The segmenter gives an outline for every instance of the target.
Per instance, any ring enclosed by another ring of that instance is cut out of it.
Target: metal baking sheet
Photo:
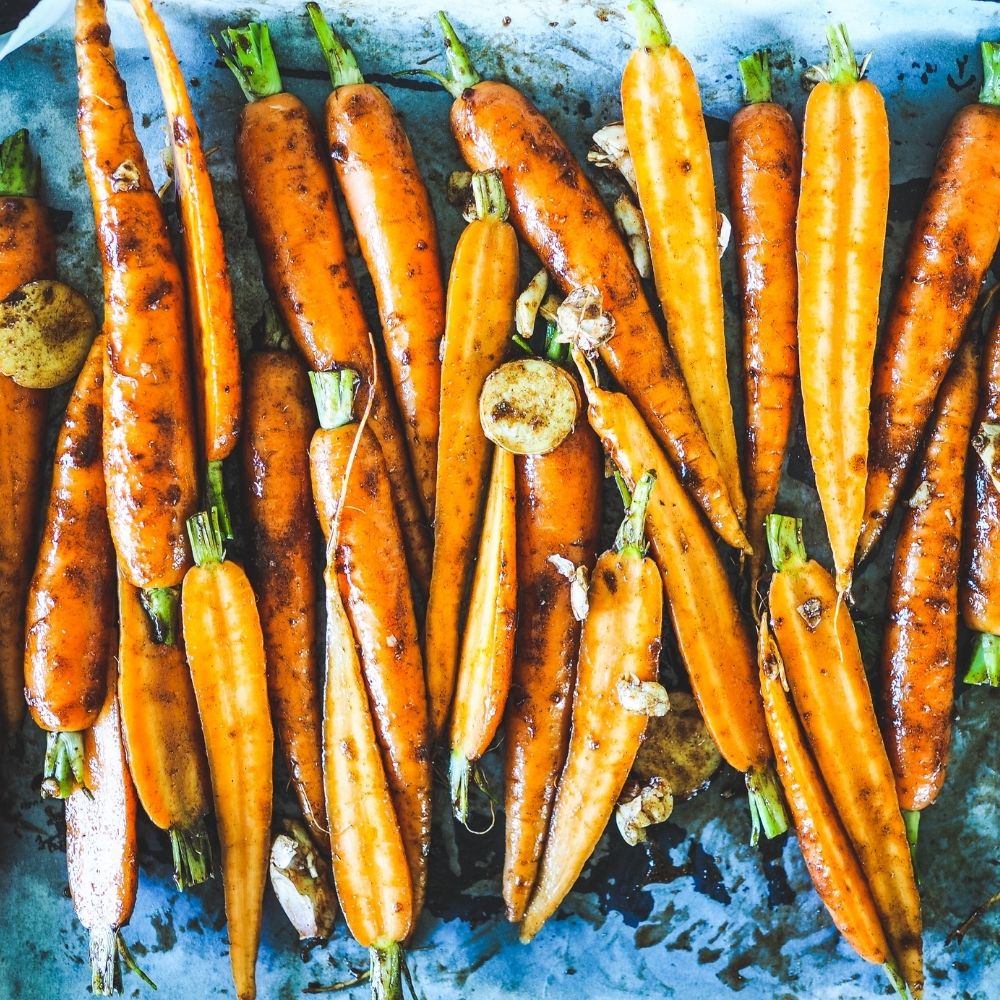
[[[408,959],[420,998],[627,998],[644,997],[851,1000],[890,993],[880,971],[858,960],[839,937],[812,889],[793,838],[752,850],[745,799],[738,777],[723,770],[703,794],[678,806],[669,822],[653,831],[649,848],[627,848],[613,831],[607,835],[556,919],[526,948],[503,918],[499,890],[503,819],[484,837],[454,832],[449,816],[438,816],[428,904]],[[833,17],[846,21],[858,52],[876,50],[869,71],[886,96],[891,121],[893,181],[885,287],[890,292],[901,250],[930,171],[937,142],[951,113],[975,97],[980,83],[977,41],[1000,36],[1000,7],[989,2],[922,0],[843,0],[833,8],[819,0],[663,0],[668,25],[699,74],[719,178],[723,171],[727,121],[740,102],[735,60],[755,47],[770,46],[777,67],[776,96],[802,117],[802,69],[823,57],[823,25]],[[951,771],[944,793],[922,822],[920,853],[929,998],[995,999],[1000,993],[996,914],[974,928],[961,944],[946,945],[945,936],[1000,883],[997,693],[977,689],[960,692]],[[622,4],[579,0],[467,0],[450,11],[483,74],[508,78],[539,103],[581,157],[594,130],[619,116],[618,80],[632,41]],[[89,980],[85,937],[66,894],[61,806],[37,798],[42,739],[26,724],[0,783],[0,1000],[84,996]],[[247,332],[263,304],[260,274],[235,181],[231,139],[242,98],[231,76],[218,65],[207,34],[252,16],[268,17],[286,85],[319,112],[328,88],[321,60],[299,3],[271,2],[245,6],[223,2],[169,0],[160,5],[185,70],[211,162],[228,244],[241,327]],[[66,18],[0,62],[0,132],[28,126],[45,160],[44,191],[59,227],[59,274],[100,303],[100,275],[75,126],[75,69],[70,22]],[[441,45],[429,0],[338,0],[323,6],[353,46],[368,77],[384,82],[403,115],[436,202],[446,260],[463,223],[443,197],[446,174],[462,165],[446,125],[450,98],[433,88],[395,85],[389,74],[415,65],[441,68]],[[220,887],[217,880],[180,896],[171,888],[167,840],[147,824],[141,830],[142,885],[127,938],[165,1000],[232,996]],[[344,980],[366,960],[341,923],[331,945],[301,957],[293,932],[269,896],[258,975],[260,997],[290,1000],[310,985]],[[144,42],[126,2],[109,3],[113,37],[139,129],[157,178],[162,179],[163,113]],[[810,549],[823,554],[821,525],[800,427],[791,451],[782,500],[784,510],[806,516]],[[871,658],[877,655],[886,570],[885,555],[858,580],[856,617]],[[729,302],[736,298],[732,251],[723,260]],[[739,373],[735,315],[730,309],[731,370]],[[126,995],[139,996],[146,988],[126,977]],[[536,265],[525,254],[524,281]],[[57,415],[66,393],[52,402]]]

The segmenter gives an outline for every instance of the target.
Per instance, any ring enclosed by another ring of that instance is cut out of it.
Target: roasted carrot
[[[388,466],[398,516],[405,538],[410,569],[425,594],[432,570],[430,533],[408,459],[404,435],[379,361],[369,350],[369,325],[352,278],[331,177],[310,112],[299,99],[284,91],[265,22],[253,22],[245,28],[225,30],[215,44],[242,87],[249,102],[242,111],[236,137],[237,166],[244,202],[263,265],[265,278],[284,321],[313,371],[350,367],[361,374],[362,407],[372,394],[371,424]]]
[[[0,375],[0,495],[5,506],[0,521],[0,717],[4,732],[12,735],[24,715],[24,645],[25,599],[29,580],[44,456],[47,395],[43,391],[21,387],[7,376]],[[23,283],[51,275],[54,263],[53,237],[46,210],[39,198],[40,162],[30,147],[27,130],[21,129],[0,142],[0,299],[5,299]]]
[[[240,354],[231,288],[220,222],[201,138],[182,73],[162,21],[149,0],[131,0],[145,34],[165,106],[172,150],[173,177],[177,192],[183,241],[187,288],[189,297],[197,411],[209,509],[217,509],[225,538],[232,539],[232,527],[224,492],[222,462],[233,452],[239,435],[241,408]]]
[[[710,531],[629,397],[599,388],[581,352],[573,349],[589,403],[588,418],[609,456],[631,487],[647,468],[657,473],[657,487],[647,513],[647,531],[654,558],[662,574],[670,616],[681,656],[706,725],[726,762],[746,775],[752,822],[752,842],[756,843],[761,828],[769,839],[782,833],[788,825],[772,764],[772,756],[756,674],[754,651],[730,583]]]
[[[958,592],[965,483],[965,463],[977,400],[978,358],[971,342],[960,350],[939,395],[913,495],[907,504],[897,542],[890,584],[887,626],[882,655],[886,745],[911,843],[915,847],[920,811],[933,803],[944,781],[949,752],[958,633]]]
[[[733,232],[742,292],[742,322],[747,431],[745,477],[748,504],[747,531],[753,551],[750,561],[751,592],[754,601],[765,554],[764,519],[774,510],[785,452],[791,428],[798,366],[796,313],[797,309],[797,281],[795,251],[795,222],[800,174],[801,149],[796,127],[788,111],[772,101],[769,58],[765,50],[746,57],[738,63],[747,104],[731,120],[728,150],[728,170]]]
[[[322,697],[317,645],[316,531],[309,475],[308,447],[317,425],[307,373],[301,359],[293,352],[275,313],[269,308],[265,311],[260,347],[248,356],[245,374],[245,413],[241,447],[244,481],[244,505],[249,531],[247,570],[255,591],[265,646],[271,710],[278,742],[304,818],[317,844],[324,844],[328,838],[322,769]]]
[[[358,638],[344,602],[338,564],[342,518],[349,512],[347,497],[356,457],[365,448],[364,437],[374,440],[364,424],[335,426],[344,408],[349,416],[356,373],[348,371],[314,375],[321,427],[314,437],[310,455],[317,508],[327,545],[325,581],[327,623],[323,753],[333,872],[340,901],[349,929],[360,945],[369,948],[373,999],[401,1000],[402,944],[414,926],[414,891],[406,840],[376,727],[373,692],[362,671]],[[379,460],[377,444],[370,443],[366,463],[370,474],[373,460]],[[331,503],[338,488],[341,496]]]
[[[725,542],[747,551],[749,547],[717,460],[702,430],[677,363],[657,327],[627,247],[614,222],[577,160],[546,118],[522,93],[505,83],[481,80],[448,20],[438,14],[445,34],[449,76],[433,75],[452,94],[451,127],[463,157],[473,170],[498,170],[502,176],[513,219],[520,232],[566,293],[581,285],[594,285],[601,290],[604,308],[614,316],[619,336],[602,346],[602,357],[651,425],[681,476]]]
[[[960,109],[951,121],[939,152],[925,199],[913,227],[902,274],[883,337],[874,376],[869,471],[864,510],[865,519],[858,548],[859,560],[872,550],[891,514],[931,415],[934,403],[973,309],[987,268],[1000,242],[1000,170],[989,152],[1000,142],[1000,43],[982,42],[984,76],[978,102]]]
[[[638,703],[657,679],[662,628],[663,588],[655,563],[645,556],[644,524],[647,505],[657,477],[650,470],[638,480],[630,507],[616,537],[614,549],[605,552],[597,560],[588,593],[588,613],[583,623],[573,700],[570,742],[565,765],[559,781],[537,884],[521,925],[521,941],[529,941],[560,905],[591,855],[612,814],[642,740],[648,716]],[[665,712],[668,705],[658,701],[657,714]]]
[[[717,461],[728,496],[742,523],[747,512],[742,488],[728,378],[716,201],[710,150],[697,81],[689,62],[673,43],[653,0],[629,0],[628,8],[635,22],[638,45],[625,66],[621,86],[623,120],[648,238],[656,288],[666,320],[668,338],[697,417]]]
[[[418,630],[400,530],[393,507],[385,460],[369,427],[360,430],[352,415],[357,374],[349,369],[336,373],[315,373],[312,378],[321,427],[313,437],[309,452],[315,503],[330,555],[334,560],[343,603],[353,632],[370,703],[370,712],[410,871],[412,919],[415,923],[422,907],[430,842],[431,796],[430,744],[426,688]]]
[[[233,977],[238,1000],[252,1000],[256,995],[255,968],[260,936],[264,888],[267,880],[273,791],[272,771],[273,735],[268,703],[264,643],[252,587],[240,565],[226,559],[217,518],[203,512],[190,519],[189,531],[195,564],[184,577],[181,600],[184,641],[206,747],[221,848],[223,881]]]
[[[599,443],[583,416],[564,443],[546,455],[516,457],[518,622],[512,680],[505,721],[506,766],[505,847],[503,893],[509,921],[521,921],[536,879],[557,782],[567,752],[574,672],[581,630],[571,607],[570,592],[552,557],[592,569],[601,522],[602,455]]]
[[[197,479],[182,276],[174,256],[164,216],[136,135],[123,80],[117,70],[103,0],[76,0],[76,25],[79,101],[77,123],[93,205],[104,276],[107,347],[104,387],[104,460],[111,534],[128,581],[143,591],[143,599],[162,642],[174,642],[179,586],[189,562],[183,524],[197,502]]]
[[[979,407],[974,424],[972,444],[975,453],[966,516],[965,558],[960,595],[963,623],[977,633],[971,663],[964,679],[966,683],[1000,686],[1000,452],[997,447],[1000,436],[1000,313],[998,311],[987,339],[982,364]]]
[[[889,137],[884,102],[875,84],[862,78],[843,24],[827,30],[831,58],[823,76],[808,98],[804,120],[801,189],[797,215],[798,309],[799,361],[806,433],[818,490],[833,553],[838,591],[849,592],[863,515],[868,452],[869,403],[889,194]]]
[[[814,886],[839,931],[859,955],[867,961],[886,966],[890,979],[898,976],[871,891],[812,756],[786,689],[781,659],[769,627],[765,607],[759,623],[759,673],[768,729],[775,752],[777,769],[795,828],[799,846]]]
[[[64,798],[82,779],[83,731],[93,724],[105,700],[110,637],[113,625],[115,561],[108,525],[101,447],[105,338],[100,335],[94,342],[70,398],[56,447],[52,487],[37,561],[28,592],[24,660],[24,690],[29,709],[36,723],[49,733],[45,763],[44,795]]]
[[[395,396],[406,434],[414,471],[427,517],[433,516],[437,461],[441,366],[440,349],[445,327],[445,299],[436,227],[429,196],[402,122],[382,90],[364,80],[353,53],[330,28],[317,3],[307,3],[307,9],[328,65],[334,90],[326,101],[326,135],[337,178],[368,270],[373,279]]]
[[[211,811],[209,774],[194,692],[182,642],[171,646],[155,643],[138,591],[119,572],[118,603],[120,624],[118,694],[124,743],[129,767],[141,805],[153,823],[170,834],[175,882],[181,890],[204,881],[212,875],[212,851],[204,817]]]
[[[516,519],[515,460],[513,454],[495,445],[491,473],[467,615],[463,632],[450,729],[450,777],[452,804],[456,817],[465,825],[468,818],[468,787],[472,769],[487,750],[498,728],[506,703],[511,681],[517,616]]]
[[[84,785],[68,796],[65,807],[67,864],[71,897],[79,920],[89,932],[93,995],[110,996],[121,991],[121,960],[148,985],[155,987],[136,965],[120,933],[130,918],[136,901],[138,874],[136,851],[136,796],[124,751],[120,715],[116,695],[116,670],[113,654],[105,660],[104,701],[91,728],[86,731],[83,741]]]
[[[770,622],[795,706],[817,766],[867,880],[898,970],[914,997],[921,996],[923,983],[920,904],[906,834],[891,768],[880,733],[851,616],[832,577],[820,564],[806,558],[799,519],[771,515],[768,519],[768,541],[775,567],[768,595]]]
[[[472,181],[475,215],[458,241],[450,273],[441,380],[442,406],[437,472],[434,564],[426,618],[426,667],[432,736],[440,735],[448,718],[459,660],[463,623],[462,608],[475,556],[476,527],[486,492],[490,450],[479,420],[479,396],[487,375],[504,359],[514,328],[514,310],[518,287],[518,244],[513,228],[506,223],[508,205],[498,173],[475,174]]]

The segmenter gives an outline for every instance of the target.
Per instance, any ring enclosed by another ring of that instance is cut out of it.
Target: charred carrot
[[[25,607],[42,474],[47,396],[43,391],[21,387],[7,376],[0,375],[0,497],[4,498],[4,513],[0,520],[0,717],[5,733],[14,733],[24,714],[24,641]],[[53,238],[46,210],[39,197],[40,161],[29,145],[28,131],[21,129],[0,142],[0,299],[5,299],[23,283],[51,275],[54,255]]]
[[[119,572],[118,587],[119,614],[118,695],[124,743],[130,771],[140,803],[152,822],[170,835],[175,883],[182,890],[205,881],[212,875],[212,851],[204,817],[211,811],[209,774],[194,692],[182,642],[171,646],[155,643],[138,591]]]
[[[772,101],[769,57],[763,50],[739,61],[746,104],[731,120],[728,150],[728,169],[732,224],[742,292],[743,351],[747,422],[745,478],[748,504],[747,531],[753,550],[750,565],[751,590],[754,601],[765,554],[764,518],[774,510],[791,424],[798,367],[797,346],[797,281],[795,251],[795,220],[799,188],[801,151],[797,130],[788,111]]]
[[[934,802],[944,782],[949,753],[958,634],[958,591],[965,484],[965,463],[977,400],[978,358],[970,342],[959,353],[939,395],[914,493],[908,503],[897,540],[890,585],[887,624],[882,653],[886,746],[911,845],[915,851],[920,811]]]
[[[116,697],[117,679],[113,654],[105,662],[104,703],[83,739],[84,787],[73,792],[66,800],[66,849],[70,892],[79,921],[89,932],[93,995],[110,996],[121,991],[121,962],[155,990],[155,985],[139,970],[120,932],[129,921],[135,904],[138,879],[136,828],[136,796],[124,752],[120,715]]]
[[[874,376],[869,473],[865,502],[865,520],[858,549],[859,560],[871,551],[891,515],[933,409],[934,403],[976,301],[983,279],[1000,241],[1000,171],[989,153],[1000,140],[1000,43],[981,43],[984,75],[978,102],[961,109],[952,119],[938,155],[925,198],[913,228],[902,275],[886,327]]]
[[[742,522],[747,514],[741,480],[727,370],[721,273],[718,245],[718,219],[710,149],[697,81],[689,62],[673,43],[653,0],[630,0],[628,8],[636,24],[638,46],[627,61],[621,84],[623,120],[648,238],[656,288],[666,319],[668,338],[699,422],[716,459],[731,503]]]
[[[768,540],[775,568],[768,594],[770,622],[794,703],[817,766],[870,887],[882,925],[900,973],[915,998],[921,996],[923,984],[920,905],[903,818],[900,811],[891,767],[883,745],[853,623],[833,578],[821,565],[807,558],[801,538],[801,521],[772,514],[768,519]]]
[[[346,500],[356,454],[364,448],[363,437],[372,435],[363,424],[326,427],[337,423],[343,408],[349,413],[356,373],[349,371],[315,375],[321,427],[315,435],[310,454],[317,508],[327,545],[325,581],[327,623],[323,753],[333,871],[341,906],[351,933],[370,955],[373,1000],[401,1000],[402,942],[408,938],[414,923],[414,892],[407,846],[382,749],[377,736],[371,682],[363,675],[358,640],[343,598],[338,569],[341,521],[348,509]],[[368,466],[378,454],[377,445],[369,444]],[[339,489],[344,501],[331,495]]]
[[[602,456],[599,443],[583,417],[561,446],[546,455],[516,457],[518,622],[512,680],[505,721],[506,766],[506,839],[503,891],[509,921],[521,921],[537,876],[559,773],[564,763],[568,741],[574,671],[581,629],[571,607],[570,591],[554,559],[592,569],[601,521]]]
[[[418,630],[398,522],[393,509],[385,462],[372,431],[353,422],[353,407],[357,374],[348,369],[337,373],[315,373],[312,378],[321,427],[314,436],[309,451],[314,499],[330,557],[334,558],[342,599],[354,637],[369,698],[371,715],[410,871],[412,917],[415,922],[422,906],[430,844],[431,756],[426,689]],[[329,532],[337,524],[336,537]]]
[[[493,172],[473,175],[474,217],[459,239],[450,273],[442,372],[442,398],[449,405],[442,407],[437,472],[434,564],[426,618],[426,670],[432,735],[439,736],[448,718],[458,665],[463,622],[462,607],[475,555],[476,526],[486,489],[490,450],[479,420],[479,396],[487,375],[503,360],[513,332],[518,276],[518,244],[513,228],[505,222],[508,206],[499,175]]]
[[[619,336],[601,347],[602,356],[655,431],[687,487],[691,489],[722,539],[742,550],[749,548],[718,462],[710,448],[673,355],[659,332],[628,250],[611,217],[577,160],[546,118],[522,93],[506,83],[481,80],[448,20],[438,14],[445,36],[449,75],[432,74],[456,98],[451,111],[451,127],[463,157],[473,170],[498,170],[502,176],[513,219],[521,234],[566,293],[581,285],[594,285],[600,289],[604,308],[614,316]]]
[[[433,516],[437,460],[441,367],[440,350],[445,324],[445,298],[436,228],[429,195],[401,120],[381,88],[365,82],[351,49],[334,33],[316,3],[306,5],[330,72],[333,90],[326,102],[326,136],[336,173],[368,271],[373,279],[390,371],[416,477],[427,516]]]
[[[965,559],[960,597],[963,622],[977,634],[971,662],[964,679],[966,683],[1000,686],[1000,452],[997,447],[1000,436],[1000,312],[995,317],[985,346],[981,377],[979,406],[974,425],[972,444],[975,455],[969,493],[966,523]]]
[[[833,553],[838,590],[848,593],[863,516],[868,453],[869,403],[889,193],[889,136],[883,99],[873,83],[862,79],[844,25],[827,28],[830,56],[824,77],[808,97],[804,122],[801,189],[797,215],[798,309],[799,357],[805,426],[818,490]]]
[[[517,613],[515,461],[513,454],[495,445],[492,468],[458,668],[450,730],[450,775],[452,804],[456,817],[465,825],[468,818],[468,787],[472,769],[485,752],[496,733],[507,700],[512,672]]]
[[[101,447],[105,340],[101,335],[94,342],[70,398],[56,447],[52,487],[37,562],[28,592],[24,662],[24,693],[33,718],[48,734],[43,795],[65,798],[76,784],[82,783],[83,732],[93,724],[105,701],[110,637],[113,626],[115,560],[108,525]]]
[[[319,845],[328,838],[322,769],[322,691],[317,647],[315,547],[317,537],[309,475],[308,447],[317,424],[307,373],[301,359],[291,350],[277,317],[270,308],[265,312],[261,348],[249,354],[245,374],[245,414],[241,448],[245,489],[244,504],[249,531],[247,570],[255,591],[265,646],[271,710],[278,742],[304,818]]]
[[[248,97],[236,133],[237,166],[244,202],[262,261],[265,278],[284,321],[313,371],[350,367],[361,375],[362,408],[372,396],[370,422],[386,460],[412,573],[426,594],[431,572],[430,533],[408,459],[405,439],[380,362],[370,352],[369,325],[352,278],[332,181],[310,112],[300,100],[283,90],[266,23],[253,21],[246,28],[224,30],[220,39],[212,39]]]
[[[218,512],[225,538],[232,539],[232,527],[224,492],[222,463],[234,450],[239,433],[241,406],[241,383],[239,347],[231,288],[220,222],[201,138],[182,73],[162,21],[149,0],[131,0],[144,31],[165,106],[173,157],[173,177],[177,192],[185,255],[186,281],[190,304],[196,400],[202,454],[206,464],[207,505]]]
[[[573,701],[570,741],[565,765],[559,780],[538,881],[521,925],[521,941],[529,941],[565,898],[593,851],[612,814],[642,739],[649,714],[641,704],[657,681],[663,610],[663,589],[655,563],[645,556],[644,524],[647,506],[657,477],[649,471],[640,478],[613,547],[598,558],[588,592],[588,612],[583,624]],[[654,714],[663,714],[668,708],[662,688],[663,700],[655,699]]]
[[[252,1000],[256,995],[255,968],[260,936],[264,888],[267,880],[273,789],[272,774],[273,734],[268,704],[264,642],[252,588],[241,566],[226,559],[217,518],[203,512],[191,518],[189,530],[195,565],[185,576],[182,591],[183,636],[205,742],[221,848],[223,881],[233,977],[238,1000]]]
[[[811,754],[788,694],[780,657],[769,627],[765,608],[759,623],[759,674],[768,728],[775,754],[777,769],[794,824],[799,846],[814,886],[840,932],[859,955],[867,961],[886,966],[889,977],[898,983],[898,975],[870,889]]]

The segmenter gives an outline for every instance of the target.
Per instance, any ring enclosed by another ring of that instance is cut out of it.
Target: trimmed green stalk
[[[964,682],[971,685],[987,685],[993,687],[1000,687],[1000,636],[987,633],[981,633],[976,638],[973,649],[973,653],[968,670],[964,677]]]
[[[43,798],[66,799],[77,789],[81,789],[90,797],[90,792],[85,785],[85,764],[84,733],[79,732],[49,732],[47,738],[41,794]]]
[[[193,558],[197,567],[223,562],[225,558],[225,548],[218,521],[217,512],[201,511],[188,518],[187,527]]]
[[[403,1000],[402,984],[403,954],[400,944],[396,942],[371,946],[369,950],[370,962],[371,993],[373,1000]]]
[[[745,779],[748,795],[752,824],[750,844],[755,847],[758,843],[761,831],[769,840],[777,837],[788,829],[789,823],[782,788],[772,765],[768,764],[763,767],[753,767],[746,772]]]
[[[349,368],[336,371],[310,372],[309,377],[316,405],[319,422],[322,429],[333,430],[354,422],[353,408],[359,377],[357,373]]]
[[[444,12],[439,11],[437,15],[440,26],[445,39],[445,55],[448,66],[449,75],[431,74],[453,97],[458,98],[466,90],[481,82],[482,78],[473,65],[467,51]]]
[[[669,47],[672,43],[671,37],[653,0],[629,0],[627,8],[633,19],[636,31],[637,44],[643,48],[650,49]]]
[[[450,789],[452,806],[455,817],[462,825],[468,828],[469,795],[469,783],[472,767],[471,762],[458,750],[453,750],[450,755],[449,768]]]
[[[233,73],[249,103],[281,93],[284,89],[270,39],[268,25],[264,22],[251,21],[244,27],[223,29],[218,37],[211,36],[212,43],[227,66]]]
[[[122,992],[122,963],[131,972],[135,974],[147,985],[156,990],[157,986],[139,966],[117,929],[110,928],[100,931],[91,931],[89,948],[92,974],[92,993],[97,996],[113,996]]]
[[[40,161],[31,148],[28,131],[23,128],[6,137],[0,144],[0,196],[37,198],[40,185]]]
[[[500,221],[505,221],[509,213],[509,206],[500,173],[494,170],[473,173],[471,181],[471,187],[473,198],[474,216],[476,220],[494,219]]]
[[[208,509],[214,511],[217,515],[222,536],[227,541],[232,541],[234,537],[229,509],[225,494],[225,490],[222,460],[213,460],[206,463],[206,505]]]
[[[361,84],[365,82],[353,52],[335,33],[316,2],[308,2],[306,9],[324,56],[330,75],[333,89],[348,85]]]
[[[749,105],[763,103],[768,103],[772,101],[772,86],[769,53],[765,50],[759,50],[740,60],[738,64],[743,90],[745,103]]]
[[[829,61],[825,69],[827,79],[832,83],[850,84],[858,82],[861,77],[861,72],[848,36],[846,25],[842,23],[835,25],[829,25],[826,30],[829,49]]]
[[[269,298],[265,303],[261,316],[255,324],[252,333],[254,346],[261,350],[274,351],[290,351],[292,347],[292,341],[273,302]]]
[[[651,469],[642,474],[632,491],[625,516],[617,532],[614,545],[618,555],[644,558],[648,547],[645,540],[645,519],[649,501],[656,478],[656,472]]]
[[[904,822],[907,840],[910,848],[911,859],[916,874],[916,862],[919,824],[921,815],[920,811],[902,809],[901,811]]]
[[[154,641],[158,644],[172,646],[176,644],[177,636],[177,620],[180,598],[180,586],[149,588],[140,591],[140,600],[151,621]]]
[[[766,517],[766,532],[767,542],[773,565],[777,572],[793,570],[805,563],[808,559],[803,540],[801,519],[775,514]]]
[[[207,881],[212,875],[212,847],[204,819],[199,819],[186,828],[172,828],[168,831],[172,852],[174,871],[174,880],[179,890],[183,891],[190,887]]]
[[[882,967],[890,983],[900,1000],[907,1000],[908,996],[907,988],[904,980],[900,973],[895,960],[888,960]]]
[[[983,65],[983,84],[978,98],[981,103],[1000,105],[1000,43],[985,41],[981,43],[981,53]]]
[[[553,362],[565,366],[569,364],[569,343],[559,341],[559,332],[557,324],[551,321],[547,323],[545,337],[544,354],[547,359]]]

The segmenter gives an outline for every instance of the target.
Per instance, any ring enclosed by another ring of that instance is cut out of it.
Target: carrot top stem
[[[221,460],[208,461],[206,468],[206,506],[217,515],[222,536],[227,541],[231,541],[234,537],[230,513],[225,494],[225,488],[223,474],[223,464]]]
[[[40,185],[40,161],[31,148],[28,129],[20,129],[5,138],[0,144],[0,196],[21,197],[37,197]]]
[[[402,969],[403,963],[402,950],[399,943],[392,942],[385,945],[376,945],[369,948],[370,960],[372,996],[373,1000],[402,1000]]]
[[[983,66],[983,84],[979,96],[980,103],[1000,104],[1000,42],[983,41],[981,45],[981,51]]]
[[[769,840],[777,837],[788,829],[789,821],[779,780],[772,766],[768,765],[762,767],[752,767],[745,776],[752,822],[750,845],[757,846],[761,830]]]
[[[498,171],[490,170],[473,174],[471,182],[473,201],[474,218],[481,221],[490,218],[505,221],[509,212],[509,204],[507,200],[501,176]]]
[[[260,317],[253,327],[252,336],[255,346],[263,350],[291,350],[292,344],[291,339],[272,300],[267,300]]]
[[[154,641],[158,644],[172,646],[176,644],[177,634],[177,619],[180,597],[180,589],[177,585],[171,587],[149,588],[140,591],[140,601],[150,619]]]
[[[187,529],[195,564],[199,567],[221,562],[225,559],[225,548],[219,524],[217,511],[202,511],[188,518]]]
[[[766,518],[766,531],[768,547],[774,567],[777,572],[794,569],[808,560],[802,534],[802,520],[797,518],[773,514]]]
[[[122,981],[121,964],[136,975],[147,985],[156,990],[157,986],[139,966],[118,930],[113,928],[104,930],[92,931],[90,939],[90,952],[92,975],[92,993],[97,996],[111,996],[122,992]]]
[[[317,3],[310,2],[306,4],[307,12],[323,53],[330,75],[333,88],[354,84],[361,84],[365,82],[353,52],[339,37],[333,30]]]
[[[768,50],[759,50],[740,60],[738,64],[743,90],[745,102],[749,104],[766,103],[772,101],[772,82]]]
[[[179,890],[183,891],[192,886],[205,882],[212,875],[212,852],[211,843],[204,819],[200,819],[187,828],[173,828],[169,831],[174,867],[174,880]]]
[[[854,83],[860,80],[861,74],[845,25],[841,23],[836,25],[829,25],[826,30],[829,49],[829,61],[826,68],[826,75],[830,82],[837,83]]]
[[[638,45],[648,49],[669,47],[672,43],[671,37],[656,6],[654,0],[629,0],[627,8],[633,19],[635,25]]]
[[[280,74],[270,40],[267,22],[250,21],[244,28],[224,28],[218,37],[211,36],[212,43],[228,67],[234,74],[247,99],[251,103],[262,98],[281,93],[283,88]]]
[[[359,376],[353,369],[343,369],[338,371],[309,372],[309,377],[316,405],[320,426],[326,430],[332,430],[354,422],[353,407]]]
[[[910,847],[911,858],[914,866],[914,870],[916,870],[916,857],[918,838],[919,825],[921,814],[919,810],[911,810],[901,809],[908,843]]]
[[[632,492],[628,509],[615,537],[615,548],[619,555],[628,556],[644,557],[647,546],[645,540],[644,526],[648,504],[656,478],[655,470],[649,469],[641,476]]]
[[[460,750],[453,750],[450,756],[449,767],[449,773],[452,805],[454,814],[457,820],[467,827],[468,821],[469,797],[469,782],[472,766],[467,757]]]
[[[466,90],[481,82],[482,78],[473,66],[467,51],[444,12],[438,11],[438,20],[445,38],[445,55],[448,66],[448,75],[426,73],[436,79],[456,100]]]
[[[883,968],[891,985],[901,1000],[907,1000],[908,995],[906,985],[904,980],[900,974],[895,961],[890,960],[883,964]]]
[[[631,504],[632,500],[632,494],[623,476],[619,470],[615,469],[613,473],[613,477],[621,499],[624,506],[627,510]]]
[[[987,685],[993,687],[1000,687],[1000,636],[987,633],[983,633],[977,636],[974,646],[972,658],[967,672],[964,678],[965,683],[973,685]]]
[[[544,352],[546,359],[565,366],[569,356],[569,344],[559,340],[559,331],[558,326],[555,322],[549,321],[546,327],[545,335]]]
[[[41,794],[43,798],[66,799],[77,788],[85,789],[83,732],[49,732],[47,738]]]

